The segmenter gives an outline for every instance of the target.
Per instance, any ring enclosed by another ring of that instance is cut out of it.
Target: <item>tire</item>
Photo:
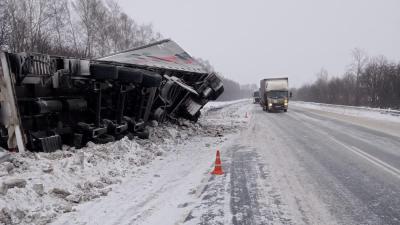
[[[97,137],[96,136],[93,140],[94,143],[99,144],[104,144],[106,143],[115,141],[115,138],[113,136],[106,134],[102,134],[104,135],[101,135]]]
[[[143,79],[143,75],[142,70],[132,68],[124,67],[118,67],[118,80],[124,83],[136,83],[138,84],[142,83]]]
[[[287,109],[282,110],[285,112],[287,112]]]
[[[145,87],[149,88],[152,87],[159,87],[161,83],[162,79],[162,76],[159,74],[154,72],[143,70],[141,71],[143,72],[142,74],[143,78],[142,82],[142,86]]]
[[[117,67],[112,65],[102,64],[91,64],[90,67],[90,72],[91,76],[95,79],[102,80],[115,80],[118,78],[118,74]]]
[[[161,123],[165,121],[166,114],[165,110],[160,107],[158,108],[154,111],[154,112],[153,116],[155,120]]]

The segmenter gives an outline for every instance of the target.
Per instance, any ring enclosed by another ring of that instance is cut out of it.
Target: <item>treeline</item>
[[[252,96],[253,92],[253,91],[258,89],[257,85],[254,84],[250,84],[242,85],[237,82],[230,79],[224,77],[217,72],[216,72],[214,68],[208,60],[200,59],[202,58],[197,58],[196,60],[202,64],[205,69],[209,72],[214,72],[216,73],[222,78],[224,86],[224,91],[221,96],[216,100],[221,101],[228,101],[246,98],[250,98]]]
[[[152,24],[139,24],[124,12],[115,0],[0,0],[0,50],[7,50],[13,52],[36,52],[54,55],[71,56],[83,58],[91,58],[101,56],[147,44],[161,39],[162,35],[154,30]],[[250,97],[253,90],[258,88],[254,85],[241,85],[234,81],[221,76],[223,80],[225,92],[218,99],[224,101]],[[207,60],[197,59],[210,71],[216,71]]]
[[[146,44],[160,39],[161,35],[153,29],[152,24],[139,24],[125,13],[121,9],[117,2],[112,0],[0,0],[0,49],[15,52],[25,51],[45,53],[49,54],[89,58],[106,55],[111,53]]]
[[[386,108],[391,108],[400,109],[400,63],[395,63],[388,60],[384,56],[370,58],[362,50],[356,49],[352,52],[353,61],[349,68],[343,76],[339,77],[333,77],[329,78],[327,70],[322,69],[317,75],[317,79],[314,83],[305,85],[300,88],[293,90],[293,97],[298,100],[325,103],[347,105]]]

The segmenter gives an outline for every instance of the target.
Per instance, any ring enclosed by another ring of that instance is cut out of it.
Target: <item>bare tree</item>
[[[336,77],[329,79],[325,76],[325,72],[320,72],[315,82],[311,84],[305,85],[300,88],[295,90],[295,98],[299,100],[351,105],[360,105],[374,107],[395,108],[400,109],[400,63],[396,63],[390,62],[383,56],[368,58],[356,51],[353,67],[348,70],[343,77]]]
[[[352,52],[353,63],[351,65],[351,69],[353,73],[354,73],[356,78],[355,96],[355,105],[359,105],[360,103],[361,94],[360,91],[360,77],[363,72],[364,69],[369,60],[367,54],[362,50],[358,48],[354,48]]]
[[[64,48],[65,39],[67,39],[67,35],[68,31],[67,30],[69,13],[68,0],[53,0],[48,2],[50,21],[50,26],[53,32],[53,43],[54,51],[58,52],[62,52]]]
[[[72,4],[77,13],[80,18],[80,24],[82,28],[84,35],[85,50],[84,52],[86,57],[92,57],[93,55],[94,41],[96,33],[96,24],[98,17],[102,14],[99,12],[102,5],[102,1],[96,0],[75,0]]]
[[[160,39],[161,35],[157,32],[155,32],[151,24],[146,24],[140,25],[134,20],[122,11],[118,4],[115,0],[0,0],[0,48],[10,50],[15,52],[24,51],[31,51],[55,54],[84,57],[89,57],[99,56],[149,43]]]
[[[0,50],[6,48],[6,46],[8,43],[8,41],[10,33],[10,26],[8,18],[7,3],[7,1],[5,0],[0,0]]]

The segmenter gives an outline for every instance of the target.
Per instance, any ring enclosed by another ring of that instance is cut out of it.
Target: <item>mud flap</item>
[[[0,52],[1,71],[0,74],[0,99],[2,110],[3,122],[8,131],[8,139],[7,143],[9,149],[14,149],[18,147],[19,152],[25,152],[25,145],[24,134],[22,133],[21,126],[20,115],[16,105],[16,97],[13,83],[15,83],[11,76],[7,58],[5,52]]]

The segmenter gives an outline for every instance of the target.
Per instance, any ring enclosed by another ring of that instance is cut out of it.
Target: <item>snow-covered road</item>
[[[176,145],[176,150],[156,159],[113,189],[109,195],[77,206],[75,212],[64,214],[52,224],[224,224],[400,224],[400,138],[395,135],[390,135],[389,131],[397,128],[400,134],[400,124],[392,121],[390,130],[371,125],[372,118],[357,118],[357,123],[353,122],[351,116],[342,117],[338,114],[315,109],[310,110],[298,104],[291,105],[287,113],[266,113],[257,105],[253,105],[249,100],[210,108],[200,122],[203,127],[212,126],[221,127],[221,134],[216,137],[202,135],[193,137]],[[221,176],[210,175],[213,165],[216,149],[221,150],[223,167],[225,174]]]

